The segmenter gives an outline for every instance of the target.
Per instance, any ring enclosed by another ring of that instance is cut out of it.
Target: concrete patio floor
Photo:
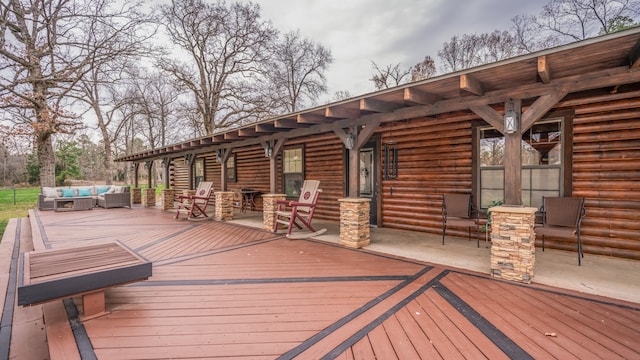
[[[558,250],[536,248],[536,265],[534,283],[558,287],[595,295],[599,295],[616,299],[640,303],[640,261],[590,254],[586,253],[581,266],[577,266],[577,253]],[[444,247],[441,243],[441,235],[385,228],[371,228],[371,243],[365,249],[423,261],[490,274],[490,244],[481,239],[480,248],[476,248],[476,241],[447,236]],[[313,239],[336,243],[339,241],[339,223],[314,219],[313,225],[317,228],[326,228],[327,232]],[[243,213],[236,212],[232,222],[262,228],[262,212],[249,212]]]

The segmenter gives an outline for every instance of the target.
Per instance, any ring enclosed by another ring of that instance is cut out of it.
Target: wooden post
[[[511,134],[505,134],[505,148],[504,163],[505,173],[504,178],[505,204],[510,205],[522,205],[522,177],[521,142],[523,129],[518,125],[518,131]],[[513,101],[514,110],[518,116],[518,120],[520,123],[521,115],[521,100]]]

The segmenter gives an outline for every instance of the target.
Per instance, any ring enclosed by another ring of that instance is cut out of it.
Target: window
[[[194,165],[194,187],[192,188],[197,188],[200,182],[205,180],[205,173],[204,158],[199,158],[195,160]]]
[[[303,148],[297,148],[293,149],[285,149],[283,152],[283,183],[284,191],[288,199],[289,198],[299,198],[300,193],[304,178],[303,170],[304,166],[303,161]]]
[[[522,135],[522,201],[525,206],[540,207],[543,196],[561,196],[563,183],[562,174],[562,123],[561,119],[539,121]],[[482,128],[480,132],[479,150],[480,178],[480,207],[487,208],[492,202],[504,200],[504,136],[493,128]]]
[[[227,160],[226,164],[227,172],[227,181],[230,182],[235,182],[237,181],[236,170],[236,154],[232,154]]]

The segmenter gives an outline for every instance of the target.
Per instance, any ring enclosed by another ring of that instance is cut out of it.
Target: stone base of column
[[[156,203],[156,189],[154,188],[146,188],[145,187],[143,196],[144,200],[144,207],[155,207]]]
[[[528,207],[519,207],[499,206],[491,208],[492,229],[491,238],[491,275],[496,278],[525,283],[530,283],[535,275],[535,238],[534,225],[536,208]]]
[[[263,229],[268,231],[272,231],[276,213],[277,209],[277,200],[286,200],[286,194],[262,194],[261,196],[263,200]]]
[[[132,204],[142,204],[142,189],[140,188],[132,188],[131,190],[130,188],[131,194],[131,200]]]
[[[370,244],[370,220],[369,216],[370,206],[370,199],[364,198],[343,198],[338,200],[340,203],[340,237],[339,244],[349,247],[356,248],[360,248]]]
[[[233,219],[233,210],[234,212],[233,203],[234,193],[230,191],[224,192],[214,192],[215,202],[214,219],[217,221],[228,221]]]
[[[162,190],[161,201],[161,205],[163,210],[167,210],[175,208],[174,207],[175,195],[176,191],[173,189],[164,189]]]

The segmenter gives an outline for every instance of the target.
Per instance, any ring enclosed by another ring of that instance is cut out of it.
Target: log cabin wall
[[[567,103],[575,109],[573,161],[573,196],[585,198],[587,212],[581,227],[581,236],[585,252],[635,259],[640,259],[640,190],[640,91],[623,94],[613,94],[606,96],[595,96],[585,101],[580,99]],[[575,251],[575,243],[545,241],[545,245],[550,244],[557,248]]]
[[[255,145],[249,147],[236,149],[234,150],[236,165],[236,181],[228,181],[227,186],[227,191],[239,191],[244,188],[247,188],[259,191],[263,193],[269,193],[270,188],[269,177],[269,158],[265,157],[263,148],[259,145]],[[262,209],[262,200],[260,196],[255,198],[257,209]]]
[[[386,143],[390,143],[398,148],[398,179],[382,180],[382,226],[392,228],[427,232],[440,234],[442,230],[442,193],[471,193],[472,185],[472,129],[469,114],[450,114],[436,118],[413,119],[384,125],[382,131],[382,152]],[[467,237],[466,229],[451,228],[447,230],[447,235],[462,236]],[[384,159],[383,152],[380,159]]]
[[[170,180],[171,188],[179,191],[189,189],[189,172],[188,167],[185,162],[183,158],[175,158],[171,160],[173,164],[172,171],[170,175]]]
[[[335,133],[331,132],[311,136],[292,139],[286,142],[284,149],[304,145],[304,175],[305,179],[319,180],[322,191],[318,199],[318,205],[314,214],[314,218],[336,221],[339,221],[339,204],[338,199],[345,197],[344,158],[344,148],[341,142]],[[278,188],[281,193],[283,191],[281,174],[282,158],[280,154],[278,161]]]

